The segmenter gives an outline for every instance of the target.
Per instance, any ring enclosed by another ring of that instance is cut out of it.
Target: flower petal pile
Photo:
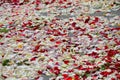
[[[59,2],[55,2],[55,0],[50,0],[51,2],[47,1],[42,3],[36,7],[36,3],[29,2],[28,4],[21,5],[17,5],[3,4],[0,8],[0,75],[0,79],[5,80],[43,80],[44,75],[48,76],[50,80],[120,80],[120,15],[110,13],[109,11],[114,10],[118,10],[119,2],[113,4],[112,1],[104,7],[107,2],[101,1],[99,5],[98,2],[91,2],[91,0],[81,0],[82,2],[71,2],[68,0],[59,0]],[[101,16],[92,16],[89,14],[102,11],[106,13]],[[109,18],[105,16],[109,16],[113,18],[107,19]]]

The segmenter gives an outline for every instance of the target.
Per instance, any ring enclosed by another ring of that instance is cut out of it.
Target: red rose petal
[[[75,74],[77,75],[74,75],[74,80],[80,80],[79,75]]]
[[[85,23],[88,23],[90,19],[90,17],[88,17],[85,21]]]
[[[117,79],[120,79],[120,74],[116,74]]]
[[[107,56],[111,57],[117,54],[119,52],[116,50],[110,50],[106,52],[108,53]]]
[[[64,63],[67,64],[70,62],[68,60],[64,60]]]
[[[71,24],[73,28],[74,27],[76,26],[76,22],[74,22]]]
[[[54,67],[53,71],[54,70],[53,72],[57,75],[60,73],[60,69],[58,67]]]
[[[34,57],[29,60],[31,61],[35,61],[37,57]]]
[[[103,71],[105,72],[101,72],[101,76],[102,74],[105,78],[106,77],[109,75],[107,71]]]
[[[73,78],[71,77],[66,78],[68,79],[63,79],[66,80],[73,80]]]
[[[42,70],[41,72],[39,69],[38,74],[42,74]]]
[[[56,41],[56,44],[59,45],[61,44],[61,41]]]
[[[64,79],[68,78],[68,74],[62,74],[62,75]]]
[[[39,50],[40,46],[41,45],[36,45],[33,51],[33,52],[37,52]]]
[[[96,16],[94,21],[97,22],[99,21],[99,18],[97,17]]]

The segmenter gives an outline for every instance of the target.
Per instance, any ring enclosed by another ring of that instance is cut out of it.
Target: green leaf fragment
[[[27,60],[24,60],[20,62],[16,63],[19,67],[20,66],[24,64],[27,65],[31,65],[29,63],[25,63],[29,60],[25,59]]]
[[[23,62],[18,62],[17,65],[19,66],[23,64]]]
[[[106,68],[105,64],[104,66],[103,64],[101,67],[101,70],[105,70]]]
[[[90,73],[86,72],[88,73],[84,73],[80,75],[83,77],[89,77],[90,75]]]
[[[9,29],[5,28],[0,28],[0,32],[2,33],[3,31],[5,33],[9,32]]]
[[[115,3],[113,4],[120,5],[120,2],[113,2]]]
[[[87,77],[91,75],[88,73],[85,74],[86,78]]]
[[[97,31],[96,35],[98,36],[99,34]]]
[[[25,59],[24,61],[23,59],[23,62],[27,62],[28,60],[29,59]]]
[[[34,28],[34,26],[26,26],[29,28]]]
[[[3,67],[4,66],[9,66],[9,64],[10,60],[8,59],[4,60],[2,62]]]

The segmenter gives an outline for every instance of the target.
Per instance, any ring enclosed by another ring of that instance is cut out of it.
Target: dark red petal
[[[38,74],[42,74],[42,70],[41,72],[39,69]]]
[[[97,17],[96,16],[94,21],[97,22],[98,22],[99,18]]]
[[[54,67],[53,72],[57,75],[60,73],[60,69],[58,67]]]
[[[97,58],[98,58],[98,53],[97,52],[93,52],[87,55]]]
[[[40,47],[40,45],[36,45],[33,51],[33,52],[37,52]]]
[[[62,75],[65,80],[68,76],[68,74],[62,74]]]
[[[37,57],[34,57],[29,60],[31,61],[35,61]]]
[[[90,17],[88,17],[85,21],[85,23],[88,23],[90,19]]]
[[[120,69],[120,63],[116,62],[118,63],[115,63],[115,67]]]
[[[56,43],[57,45],[61,44],[61,41],[56,41]]]
[[[105,49],[108,49],[108,46],[104,46]]]
[[[83,66],[81,65],[76,69],[81,70],[83,69]]]
[[[111,80],[117,80],[115,78],[111,78]]]
[[[116,50],[110,50],[106,52],[108,53],[107,56],[111,57],[117,54],[119,52]]]
[[[116,74],[117,79],[120,79],[120,74]]]
[[[79,75],[75,74],[77,75],[74,75],[74,80],[80,80]]]
[[[74,22],[71,24],[73,28],[74,27],[76,26],[76,22]]]
[[[97,22],[93,21],[89,24],[92,25],[90,24],[95,24]]]
[[[5,80],[7,77],[8,76],[2,75],[1,75]]]
[[[50,4],[50,2],[45,2],[46,5]]]
[[[103,71],[105,72],[101,72],[101,76],[102,75],[105,77],[107,77],[108,73],[109,72]]]
[[[64,60],[64,63],[67,64],[70,62],[68,60]]]

